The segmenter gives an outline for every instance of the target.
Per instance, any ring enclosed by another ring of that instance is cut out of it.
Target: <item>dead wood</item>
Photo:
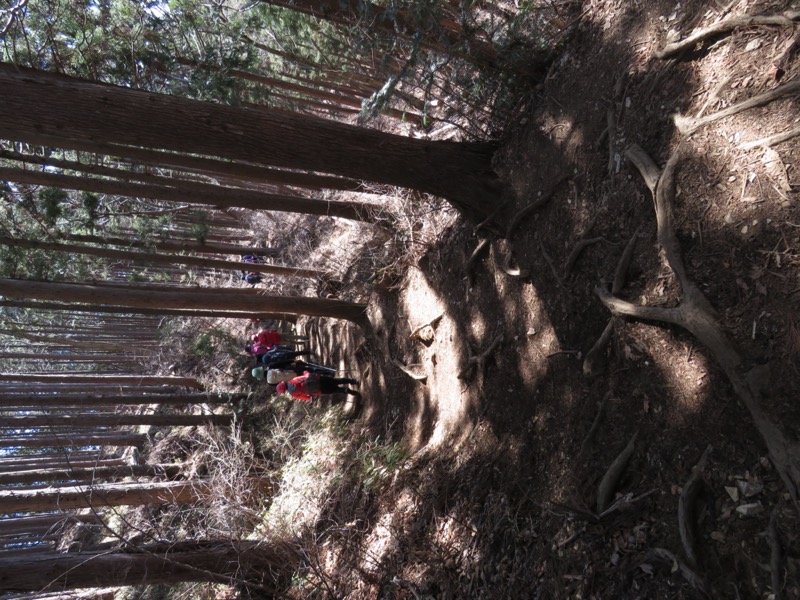
[[[751,149],[760,146],[766,148],[779,144],[800,135],[800,127],[798,127],[787,131],[742,144],[738,147],[745,150]]]
[[[699,567],[696,538],[696,516],[694,512],[694,506],[699,493],[703,486],[703,474],[708,457],[712,449],[709,444],[694,468],[692,474],[687,482],[679,499],[678,510],[678,524],[680,536],[687,562],[694,570]]]
[[[691,49],[701,42],[727,34],[737,28],[756,26],[790,26],[800,20],[800,11],[786,11],[786,12],[773,15],[745,15],[720,21],[706,28],[702,29],[679,41],[668,44],[659,51],[655,51],[655,57],[661,59],[669,59]]]
[[[777,517],[778,507],[775,507],[772,512],[768,526],[767,535],[767,539],[771,552],[770,562],[771,578],[772,596],[774,600],[781,600],[782,596],[783,580],[783,562],[784,558],[779,529],[777,523]]]
[[[773,418],[768,415],[761,405],[760,391],[749,384],[747,374],[749,367],[734,345],[728,338],[717,321],[715,312],[703,294],[687,275],[682,260],[673,222],[672,207],[674,196],[674,175],[681,151],[681,146],[673,153],[660,177],[655,177],[658,168],[641,148],[633,146],[625,153],[640,170],[648,186],[654,193],[658,240],[668,264],[680,283],[682,290],[681,302],[677,307],[667,308],[640,306],[616,298],[599,286],[594,291],[613,315],[671,323],[685,328],[706,346],[729,380],[737,397],[744,403],[767,446],[771,459],[793,499],[797,502],[800,489],[800,444],[787,438]]]
[[[485,351],[478,355],[469,357],[467,363],[458,376],[458,379],[466,379],[474,367],[477,367],[478,372],[483,376],[485,376],[486,365],[488,358],[492,355],[503,339],[503,334],[501,333],[496,337]]]
[[[686,117],[676,114],[674,118],[675,123],[680,132],[686,135],[690,135],[706,125],[723,118],[734,115],[754,107],[762,106],[785,96],[796,93],[800,91],[800,80],[794,79],[778,87],[731,106],[725,109],[703,117],[696,118]]]
[[[663,548],[651,548],[646,555],[646,560],[652,560],[658,562],[665,562],[670,563],[672,572],[679,570],[684,579],[695,589],[707,596],[709,595],[708,585],[695,571],[671,552]]]
[[[631,438],[626,447],[622,450],[609,467],[603,477],[598,487],[596,509],[598,515],[602,514],[608,508],[609,503],[615,492],[619,482],[634,451],[636,439],[638,435],[638,430]]]
[[[596,243],[607,241],[602,237],[593,237],[595,238],[586,239],[579,241],[570,253],[567,259],[564,270],[564,277],[567,277],[570,273],[576,261],[585,248]]]

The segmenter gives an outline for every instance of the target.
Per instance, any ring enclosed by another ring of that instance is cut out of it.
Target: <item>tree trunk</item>
[[[19,406],[26,406],[30,409],[47,409],[56,405],[66,406],[93,407],[101,405],[197,404],[224,404],[228,402],[236,402],[247,398],[248,394],[243,393],[229,394],[154,394],[146,395],[142,394],[130,395],[111,394],[105,395],[76,394],[71,395],[55,393],[51,394],[20,394],[13,396],[5,396],[0,393],[0,407]]]
[[[184,504],[202,501],[210,492],[206,484],[196,481],[179,481],[177,482],[100,484],[89,486],[71,486],[29,489],[23,488],[0,490],[0,514],[12,514],[20,512],[32,512],[86,508],[102,509],[106,507],[151,505],[158,504]]]
[[[415,189],[443,197],[472,216],[487,216],[502,203],[502,186],[490,166],[495,145],[482,143],[461,143],[412,139],[309,116],[250,110],[95,83],[9,65],[0,65],[0,85],[4,98],[0,108],[0,135],[27,142],[34,136],[46,135],[62,140],[61,147],[70,148],[69,140],[111,142],[122,145],[198,154],[284,168],[308,170]]]
[[[80,384],[107,384],[133,386],[141,385],[145,386],[154,385],[170,385],[203,390],[203,386],[195,377],[164,376],[126,375],[110,375],[98,374],[76,375],[64,375],[57,373],[0,373],[0,381],[18,381],[51,384],[69,383]],[[4,287],[1,282],[0,287]]]
[[[31,434],[0,437],[0,448],[47,448],[101,446],[129,446],[142,447],[148,441],[148,436],[144,434],[137,434],[125,432],[75,432],[56,435],[49,435]]]
[[[255,264],[185,255],[173,255],[126,251],[113,249],[106,247],[96,247],[73,244],[63,244],[0,236],[0,245],[16,247],[90,255],[107,259],[146,263],[160,265],[174,265],[178,264],[202,267],[212,269],[244,270],[284,277],[287,276],[313,278],[323,275],[320,270],[264,264]]]
[[[162,426],[202,426],[207,425],[230,426],[233,417],[229,414],[197,415],[175,414],[122,414],[116,413],[110,414],[92,413],[94,414],[26,415],[0,416],[0,427],[6,427],[20,429],[39,427],[111,427],[145,425],[157,427]]]
[[[83,515],[73,515],[66,513],[56,513],[41,516],[9,518],[0,520],[0,534],[5,535],[24,533],[42,528],[49,530],[60,530],[65,525],[73,523],[97,523],[101,518],[94,513],[90,513]]]
[[[182,203],[209,204],[224,207],[236,207],[324,216],[332,216],[362,221],[372,220],[371,214],[378,212],[378,205],[340,201],[329,201],[297,196],[287,196],[234,188],[222,188],[204,184],[206,189],[202,192],[192,189],[92,178],[2,167],[0,167],[0,180],[4,180],[31,185],[39,185],[104,194]],[[0,90],[3,83],[0,75]]]
[[[128,477],[162,477],[173,478],[179,475],[181,471],[181,466],[175,465],[129,465],[112,467],[80,468],[75,467],[40,469],[34,470],[10,472],[4,472],[0,462],[0,485],[27,483],[42,483],[60,481],[89,482],[107,479],[120,479]]]
[[[294,565],[293,553],[288,545],[260,542],[222,540],[218,541],[194,541],[142,546],[136,549],[115,551],[33,554],[0,559],[0,592],[45,591],[49,589],[67,590],[81,588],[105,587],[109,585],[133,585],[166,584],[187,581],[202,581],[228,583],[244,580],[258,585],[259,597],[272,597],[284,584],[284,579],[290,575]]]
[[[0,460],[0,472],[5,473],[14,473],[22,471],[29,471],[45,469],[92,469],[97,468],[120,467],[127,464],[124,459],[120,458],[108,459],[72,460],[68,460],[62,456],[60,460],[44,461],[37,463],[27,464],[23,463],[7,464],[5,460]]]
[[[240,290],[246,294],[229,293],[224,290],[179,289],[173,288],[169,291],[159,291],[155,289],[137,289],[133,287],[117,288],[106,286],[0,279],[0,286],[4,297],[67,302],[77,302],[151,308],[167,308],[248,311],[259,312],[264,310],[345,319],[364,325],[366,305],[338,300],[306,297],[283,297],[266,295],[254,290]]]

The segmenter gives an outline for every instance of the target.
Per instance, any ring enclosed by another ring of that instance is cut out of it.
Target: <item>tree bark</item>
[[[0,437],[0,448],[13,448],[17,447],[30,448],[84,447],[91,446],[130,446],[141,447],[147,442],[148,436],[144,434],[137,434],[125,432],[73,432],[56,435],[29,434],[25,435]]]
[[[157,426],[201,426],[205,425],[230,426],[233,416],[229,414],[198,415],[176,414],[124,414],[114,413],[110,414],[94,413],[93,414],[25,415],[0,416],[0,427],[6,427],[20,429],[38,427],[113,427],[142,425]]]
[[[40,469],[23,471],[7,472],[3,471],[2,463],[0,463],[0,485],[27,483],[42,483],[60,481],[89,482],[107,479],[120,479],[128,477],[162,477],[173,478],[180,474],[182,466],[174,465],[131,465],[108,467],[103,466],[84,468],[73,467]]]
[[[203,389],[203,385],[194,377],[165,376],[123,375],[89,374],[85,375],[64,375],[57,373],[0,373],[0,381],[15,381],[58,384],[62,383],[87,384],[107,384],[133,386],[141,385],[145,386],[154,385],[169,385],[199,389]],[[0,287],[4,286],[1,282]]]
[[[365,305],[338,300],[306,297],[285,297],[265,295],[255,290],[241,290],[244,294],[228,293],[223,290],[178,289],[174,288],[168,291],[160,291],[156,289],[137,289],[133,287],[117,288],[105,286],[6,279],[0,279],[0,284],[4,297],[40,300],[70,302],[151,308],[166,308],[245,311],[274,311],[346,319],[362,325],[366,323]]]
[[[61,147],[70,148],[69,141],[88,142],[111,142],[122,145],[196,154],[277,167],[312,171],[410,188],[443,197],[472,216],[488,216],[502,201],[502,185],[490,166],[495,144],[436,141],[412,139],[305,115],[295,115],[274,111],[256,111],[111,86],[8,65],[0,65],[0,86],[5,100],[0,106],[0,135],[23,142],[44,134],[63,141]]]
[[[101,405],[197,404],[222,404],[239,401],[247,398],[248,394],[243,393],[229,394],[207,394],[203,393],[193,394],[137,394],[133,395],[111,394],[106,395],[78,394],[69,395],[56,393],[46,395],[40,394],[20,394],[13,396],[5,396],[0,393],[0,407],[19,406],[27,406],[31,409],[48,409],[54,405],[85,407],[92,408]]]
[[[257,584],[264,597],[272,597],[283,586],[283,578],[291,574],[294,554],[286,544],[241,541],[221,540],[217,541],[195,541],[143,546],[129,551],[105,552],[46,553],[0,559],[0,590],[7,592],[44,591],[50,589],[67,590],[80,588],[105,587],[111,583],[118,585],[166,584],[187,581],[207,581],[229,583],[233,580],[245,580]]]

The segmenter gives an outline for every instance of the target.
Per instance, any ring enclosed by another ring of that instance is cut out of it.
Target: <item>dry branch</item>
[[[635,446],[635,442],[638,435],[638,430],[631,438],[627,445],[619,454],[612,463],[604,475],[598,487],[596,509],[598,515],[602,514],[608,507],[610,501],[614,494],[623,473],[633,453]]]
[[[794,78],[793,80],[771,90],[760,94],[722,110],[704,117],[695,118],[687,117],[677,114],[674,118],[675,123],[680,132],[686,135],[690,135],[706,125],[723,118],[737,114],[742,111],[764,105],[788,95],[800,92],[800,80]]]
[[[712,446],[708,446],[697,464],[694,468],[692,474],[687,482],[679,499],[678,510],[678,523],[680,536],[687,562],[694,570],[699,566],[696,543],[694,505],[703,483],[703,473]]]
[[[724,20],[696,32],[682,40],[668,44],[662,49],[655,53],[655,57],[661,59],[669,59],[690,49],[702,42],[714,37],[718,37],[728,33],[739,27],[762,26],[790,26],[800,20],[800,11],[787,11],[781,14],[769,15],[745,15]]]

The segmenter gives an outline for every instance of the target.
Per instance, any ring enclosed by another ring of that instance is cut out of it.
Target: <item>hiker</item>
[[[266,346],[271,347],[280,345],[284,342],[296,344],[299,343],[307,343],[309,339],[292,333],[283,333],[273,329],[269,329],[267,330],[263,330],[258,333],[251,336],[252,341]]]
[[[263,277],[257,273],[250,271],[242,271],[243,275],[242,275],[241,279],[252,286],[255,287],[256,284],[263,282]]]
[[[241,261],[252,264],[264,264],[266,261],[264,257],[256,255],[246,255],[242,257]]]
[[[256,380],[261,381],[266,380],[269,385],[275,385],[281,382],[288,382],[304,372],[301,363],[296,362],[285,367],[277,368],[266,368],[262,366],[252,369],[251,374]]]
[[[356,396],[360,396],[359,392],[342,386],[341,384],[359,385],[358,380],[347,378],[336,378],[328,376],[311,373],[307,371],[302,375],[294,378],[287,382],[282,381],[276,385],[276,393],[288,393],[294,398],[299,400],[308,401],[323,394],[328,394],[343,393]]]

